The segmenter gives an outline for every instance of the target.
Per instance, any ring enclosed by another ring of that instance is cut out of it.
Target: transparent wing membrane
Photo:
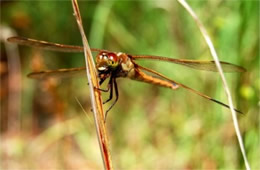
[[[80,76],[84,76],[82,75],[86,74],[86,69],[85,67],[82,67],[78,68],[64,69],[52,70],[48,70],[36,72],[33,72],[29,74],[28,75],[29,78],[38,79],[43,79],[51,77],[62,78],[66,78]]]
[[[195,69],[199,70],[203,70],[217,72],[217,68],[214,61],[198,61],[194,60],[178,59],[170,58],[166,57],[142,55],[131,56],[134,60],[141,59],[148,59],[164,61],[173,63],[181,65]],[[239,66],[229,63],[221,61],[220,61],[222,68],[224,72],[244,72],[246,71],[243,67]]]
[[[83,47],[79,46],[67,45],[62,44],[54,43],[38,40],[21,37],[11,37],[7,39],[9,42],[16,43],[20,45],[22,45],[34,47],[43,49],[48,50],[63,52],[83,52]],[[216,66],[214,61],[198,61],[194,60],[178,59],[157,56],[143,55],[134,55],[136,56],[128,55],[131,56],[134,60],[141,59],[148,59],[164,61],[182,65],[188,67],[195,69],[201,70],[212,71],[216,72],[217,70]],[[246,71],[243,67],[239,66],[229,63],[221,61],[222,62],[220,62],[224,72],[244,72]],[[103,51],[107,52],[111,52],[112,51],[98,49],[94,48],[90,48],[92,52],[99,52]]]
[[[62,44],[54,43],[38,40],[21,37],[11,37],[7,39],[9,42],[16,43],[20,45],[30,46],[32,47],[39,48],[47,50],[63,52],[83,52],[84,48],[80,46],[66,45]],[[103,50],[92,48],[91,51],[96,52],[105,51]]]

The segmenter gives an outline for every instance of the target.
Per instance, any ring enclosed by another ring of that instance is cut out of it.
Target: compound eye
[[[99,57],[102,58],[103,60],[107,60],[108,58],[108,57],[107,53],[101,53],[103,54]]]
[[[108,56],[109,56],[109,60],[116,62],[117,62],[117,55],[114,53],[109,53]]]

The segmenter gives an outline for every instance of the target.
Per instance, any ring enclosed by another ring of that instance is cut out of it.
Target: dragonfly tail
[[[147,67],[137,66],[141,69],[154,74],[170,82],[172,82],[172,83],[184,88],[202,97],[209,100],[222,106],[228,108],[230,108],[230,106],[217,100],[210,97],[202,93],[191,88],[187,86],[172,80],[163,75],[162,74],[150,69],[146,68]],[[242,112],[237,109],[233,109],[238,113],[243,114],[243,112]]]

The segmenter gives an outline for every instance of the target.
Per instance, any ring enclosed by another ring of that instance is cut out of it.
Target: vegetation
[[[80,53],[68,53],[54,52],[19,46],[20,58],[11,58],[5,44],[1,41],[1,151],[1,169],[8,169],[102,169],[102,163],[94,126],[86,77],[82,77],[63,79],[50,79],[39,81],[26,78],[28,72],[50,69],[67,68],[84,66],[84,56]],[[109,114],[106,125],[109,132],[110,144],[113,163],[115,169],[243,169],[244,165],[233,126],[231,115],[229,110],[182,89],[174,91],[152,85],[126,79],[118,79],[119,89],[119,100]],[[212,60],[206,44],[193,20],[183,8],[176,1],[79,1],[84,27],[89,41],[90,47],[125,52],[132,54],[146,54],[197,60]],[[260,88],[259,63],[259,1],[231,1],[216,0],[212,1],[188,1],[208,30],[221,60],[246,67],[247,72],[242,74],[230,73],[225,74],[231,90],[236,107],[244,112],[244,115],[238,115],[240,127],[248,157],[252,169],[259,169],[259,92]],[[1,5],[1,28],[4,26],[15,31],[17,35],[47,41],[73,45],[81,45],[82,41],[73,15],[71,1],[3,1]],[[211,72],[197,71],[181,66],[163,62],[153,61],[141,61],[138,63],[160,72],[177,81],[187,85],[217,99],[227,103],[226,96],[219,75]],[[103,100],[109,96],[105,92]],[[22,67],[9,67],[15,64]],[[105,109],[109,107],[110,103],[104,106]]]

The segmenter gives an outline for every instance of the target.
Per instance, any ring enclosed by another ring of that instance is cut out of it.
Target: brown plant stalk
[[[94,116],[96,130],[103,162],[104,168],[107,169],[113,169],[112,166],[111,155],[109,149],[109,143],[106,131],[103,108],[101,96],[100,91],[95,89],[98,89],[99,87],[98,79],[95,66],[91,52],[86,36],[84,32],[83,26],[77,0],[72,0],[72,4],[74,12],[74,15],[76,19],[82,39],[83,44],[84,48],[84,53],[86,65],[86,72],[89,84],[90,94],[92,107],[92,111]]]

